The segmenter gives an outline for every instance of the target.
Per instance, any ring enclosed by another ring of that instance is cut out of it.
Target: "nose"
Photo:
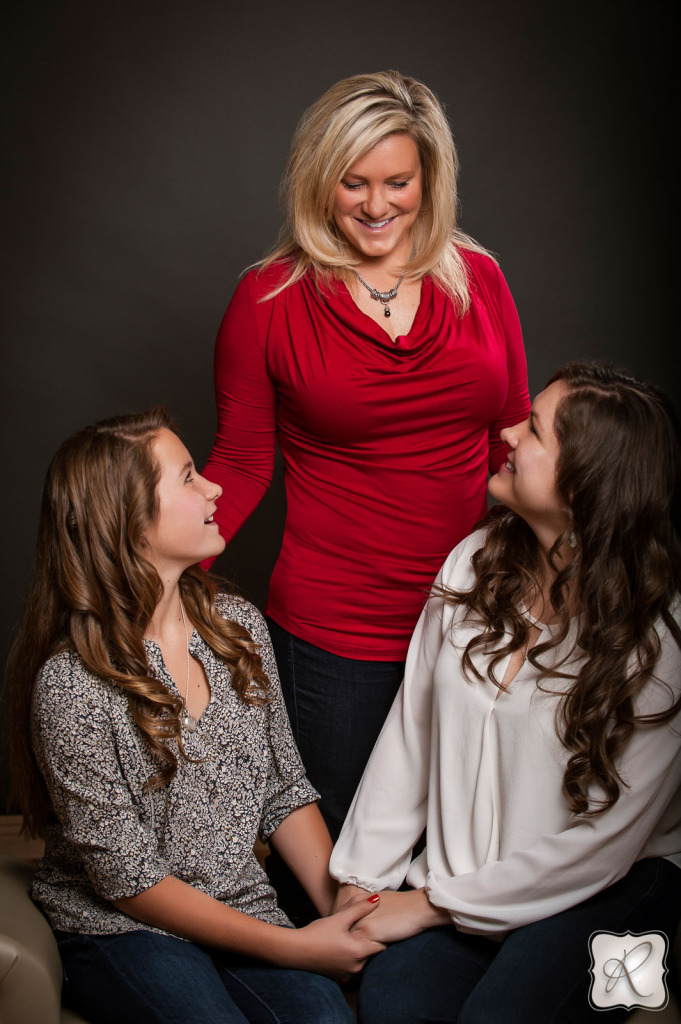
[[[374,186],[369,188],[364,204],[364,211],[371,219],[379,219],[379,217],[387,212],[388,206],[383,188],[379,186]]]
[[[500,437],[503,442],[513,449],[517,447],[519,436],[525,421],[509,427],[501,429]]]
[[[201,475],[201,480],[204,486],[204,490],[207,500],[217,501],[223,492],[222,487],[217,483],[209,480]]]

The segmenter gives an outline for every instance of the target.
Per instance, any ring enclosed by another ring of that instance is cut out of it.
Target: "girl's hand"
[[[389,943],[406,939],[428,928],[453,923],[448,912],[430,903],[424,889],[420,889],[396,892],[386,890],[382,892],[376,906],[376,911],[369,917],[359,919],[353,927],[352,931],[378,943]]]
[[[371,902],[363,896],[352,900],[336,913],[329,917],[316,920],[290,934],[290,962],[284,965],[324,974],[339,980],[344,980],[359,972],[370,957],[385,949],[385,945],[355,930],[360,922],[376,911],[380,898],[376,895],[371,898]]]

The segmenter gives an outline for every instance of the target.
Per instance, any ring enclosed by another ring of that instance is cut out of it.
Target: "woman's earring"
[[[577,539],[574,530],[569,533],[568,542],[569,546],[573,549],[577,547]]]

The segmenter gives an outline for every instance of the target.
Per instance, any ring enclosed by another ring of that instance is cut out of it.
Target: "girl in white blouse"
[[[377,912],[356,926],[363,934],[391,945],[365,968],[360,995],[361,1024],[405,1024],[419,1021],[540,1023],[602,1019],[590,972],[591,933],[662,933],[671,943],[681,915],[681,543],[681,460],[678,426],[669,402],[652,386],[599,364],[573,363],[559,371],[535,400],[529,420],[501,433],[510,450],[507,462],[488,484],[491,495],[500,501],[485,526],[455,548],[443,566],[412,639],[403,684],[362,779],[332,859],[331,872],[342,883],[339,904],[362,891],[383,893]],[[612,980],[608,1021],[619,1020],[645,993],[627,978]],[[426,828],[426,846],[412,861],[412,851]]]

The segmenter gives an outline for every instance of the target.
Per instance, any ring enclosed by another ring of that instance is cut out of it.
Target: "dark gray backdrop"
[[[675,261],[678,175],[671,68],[672,4],[654,2],[637,9],[617,3],[504,2],[500,0],[336,3],[300,2],[96,2],[30,4],[12,15],[4,33],[6,58],[3,209],[2,428],[3,508],[0,643],[3,660],[29,572],[42,476],[51,454],[62,437],[92,420],[162,402],[175,414],[198,465],[209,452],[215,425],[211,375],[213,338],[240,271],[273,242],[280,220],[276,191],[292,131],[302,110],[334,81],[351,74],[393,67],[426,81],[446,105],[461,157],[462,226],[498,254],[523,321],[533,393],[560,362],[579,356],[610,357],[663,384],[678,401]],[[260,604],[281,534],[283,494],[280,479],[220,562]]]

